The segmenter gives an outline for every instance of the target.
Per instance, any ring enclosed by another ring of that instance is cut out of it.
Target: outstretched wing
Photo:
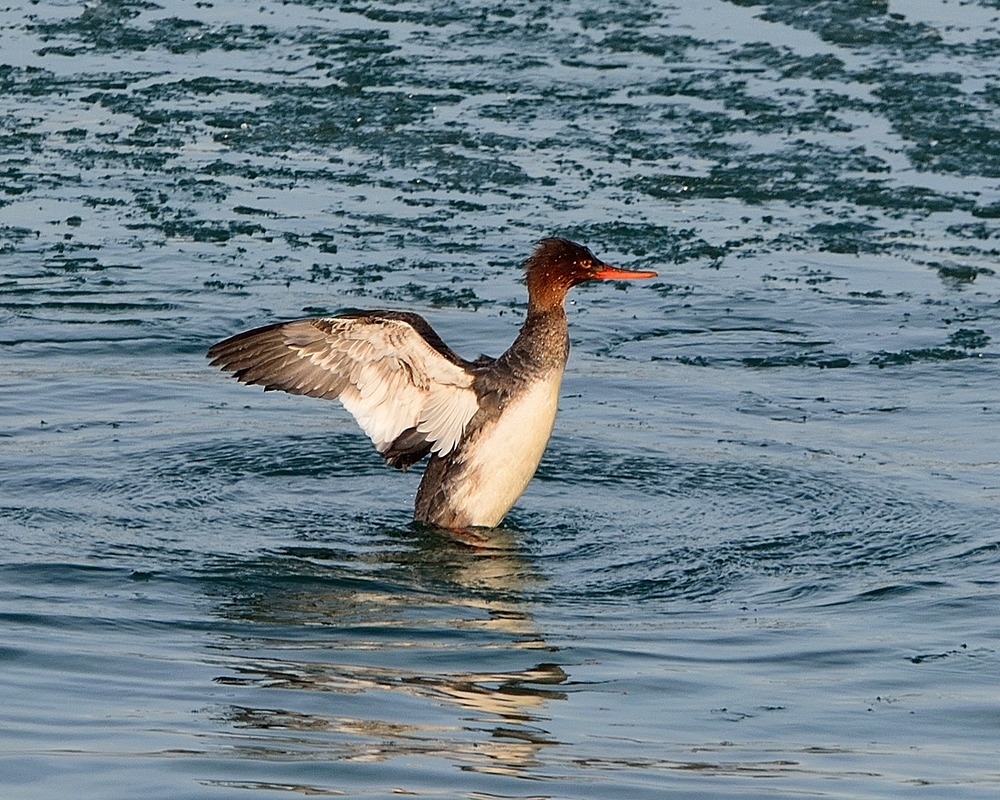
[[[467,363],[449,349],[420,315],[391,312],[371,312],[280,323],[241,333],[213,346],[207,353],[213,365],[233,374],[239,381],[296,394],[340,400],[390,465],[405,468],[431,452],[444,456],[453,450],[479,406]]]

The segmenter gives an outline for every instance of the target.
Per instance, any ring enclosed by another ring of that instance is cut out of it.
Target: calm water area
[[[491,800],[701,798],[994,798],[1000,796],[1000,5],[997,0],[393,1],[374,0],[7,0],[0,16],[0,798],[7,800],[344,797]],[[462,356],[499,355],[515,337],[526,305],[521,266],[536,240],[556,234],[584,243],[613,265],[659,271],[656,281],[581,286],[568,305],[573,346],[554,435],[535,479],[504,525],[475,545],[410,523],[419,474],[389,471],[340,404],[248,389],[208,366],[204,351],[221,338],[272,321],[372,307],[419,311]]]

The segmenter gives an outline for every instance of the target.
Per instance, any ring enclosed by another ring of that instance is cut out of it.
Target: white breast
[[[469,525],[493,527],[499,524],[524,491],[534,474],[553,430],[563,370],[554,370],[551,376],[528,384],[525,392],[509,403],[495,423],[481,431],[462,456],[465,463],[463,478],[453,496],[449,498],[449,505],[461,514],[472,520]]]

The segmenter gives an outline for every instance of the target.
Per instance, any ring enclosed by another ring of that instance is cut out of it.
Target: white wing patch
[[[234,374],[241,381],[293,393],[340,400],[383,455],[402,432],[416,428],[437,455],[446,455],[454,449],[479,407],[470,371],[431,345],[409,320],[424,327],[432,339],[437,337],[421,318],[411,315],[405,319],[376,313],[366,315],[300,320],[248,331],[218,344],[208,352],[214,364]]]
[[[420,414],[417,430],[435,442],[432,452],[445,456],[456,446],[462,435],[468,422],[479,408],[475,393],[471,391],[458,392],[450,391],[447,387],[433,386],[429,392]]]

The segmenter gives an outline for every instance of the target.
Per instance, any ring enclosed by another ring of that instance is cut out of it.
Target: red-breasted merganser
[[[503,356],[466,361],[451,350],[420,315],[405,312],[373,311],[279,323],[241,333],[213,346],[207,353],[212,363],[242,382],[301,395],[340,400],[370,438],[388,465],[404,470],[426,456],[431,456],[415,499],[415,520],[453,530],[498,526],[532,479],[554,426],[560,386],[569,351],[568,323],[563,303],[570,288],[586,281],[654,278],[655,272],[618,269],[599,260],[589,249],[562,238],[543,239],[525,265],[529,299],[527,317],[516,340]]]

